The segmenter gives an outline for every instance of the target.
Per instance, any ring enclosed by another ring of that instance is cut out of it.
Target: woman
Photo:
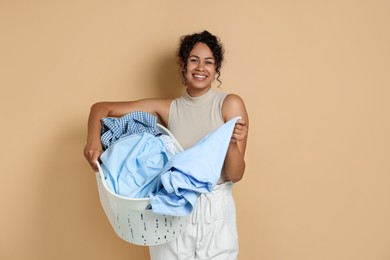
[[[226,156],[220,179],[214,190],[208,194],[203,194],[199,197],[196,207],[191,214],[192,221],[182,236],[166,244],[150,247],[151,258],[155,260],[160,259],[168,260],[175,259],[181,260],[188,259],[236,259],[238,252],[238,242],[235,217],[235,207],[231,191],[232,184],[241,180],[245,169],[245,163],[244,159],[248,130],[248,117],[244,103],[239,96],[232,94],[225,94],[212,88],[212,84],[215,79],[221,83],[219,79],[224,50],[218,38],[206,31],[190,35],[186,35],[181,38],[177,54],[186,90],[184,95],[175,99],[144,99],[136,101],[122,102],[100,102],[92,105],[88,123],[88,133],[87,142],[83,154],[96,172],[97,168],[95,164],[102,152],[102,146],[100,140],[101,118],[108,117],[119,117],[136,110],[148,112],[156,116],[159,123],[167,127],[185,149],[190,147],[207,134],[231,119],[238,116],[243,118],[236,123]]]

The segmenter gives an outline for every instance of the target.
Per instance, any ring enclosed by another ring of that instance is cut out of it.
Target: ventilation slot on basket
[[[119,216],[118,214],[116,218],[118,225],[117,223],[117,228],[120,229],[121,229],[120,220],[119,221]]]
[[[147,240],[144,236],[143,234],[142,236],[144,243],[144,245],[147,245]]]

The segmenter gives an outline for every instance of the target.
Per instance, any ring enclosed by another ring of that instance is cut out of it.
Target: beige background
[[[207,29],[220,36],[226,46],[226,62],[222,72],[222,90],[239,94],[245,100],[251,120],[246,176],[234,189],[237,206],[240,241],[240,260],[390,260],[390,226],[390,2],[386,0],[348,0],[314,1],[310,0],[210,1],[167,0],[163,1],[48,1],[4,1],[0,2],[0,73],[2,122],[1,126],[0,259],[64,260],[69,259],[148,259],[147,249],[125,243],[114,234],[99,204],[94,176],[81,155],[86,135],[86,122],[90,106],[98,100],[128,100],[175,95],[181,88],[174,57],[179,36]]]

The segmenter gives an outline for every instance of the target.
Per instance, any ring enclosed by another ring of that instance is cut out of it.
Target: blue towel
[[[160,214],[179,216],[183,216],[190,213],[195,205],[198,197],[202,193],[211,192],[219,179],[226,154],[234,128],[235,124],[240,117],[236,117],[223,125],[209,134],[193,146],[185,151],[174,156],[167,164],[162,171],[160,176],[163,189],[154,194],[149,195],[153,212]]]

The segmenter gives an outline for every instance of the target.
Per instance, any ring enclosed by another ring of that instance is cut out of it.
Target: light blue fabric
[[[131,198],[146,198],[150,193],[159,191],[162,186],[158,177],[162,169],[173,156],[172,152],[166,149],[164,141],[160,138],[148,133],[141,134],[135,134],[121,138],[121,140],[111,145],[103,153],[100,158],[102,162],[101,167],[106,178],[106,182],[110,189],[119,195]]]
[[[211,192],[219,179],[221,171],[234,128],[235,124],[240,117],[236,117],[223,125],[209,134],[193,146],[185,151],[174,156],[167,164],[162,171],[160,176],[163,189],[154,194],[149,195],[153,212],[160,214],[179,216],[183,216],[189,214],[192,210],[200,193],[204,193]]]
[[[101,134],[101,138],[102,146],[104,150],[117,141],[122,138],[133,134],[148,133],[156,136],[161,134],[157,126],[157,117],[149,113],[140,111],[135,111],[125,115],[121,117],[117,118],[106,117],[101,120],[102,127]]]

